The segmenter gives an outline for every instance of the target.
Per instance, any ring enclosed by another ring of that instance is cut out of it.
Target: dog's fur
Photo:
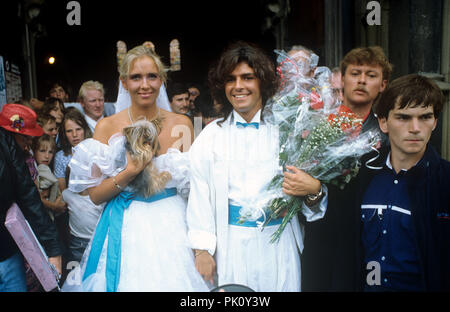
[[[140,120],[128,127],[124,128],[122,131],[126,139],[125,147],[132,159],[137,164],[148,163],[145,169],[140,173],[136,177],[129,185],[131,187],[135,190],[136,194],[146,197],[148,197],[163,190],[168,181],[172,178],[169,172],[159,172],[150,159],[154,157],[159,147],[158,134],[160,120],[157,119],[153,121]]]

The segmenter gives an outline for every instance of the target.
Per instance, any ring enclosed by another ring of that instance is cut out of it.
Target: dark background
[[[35,42],[36,75],[38,98],[42,100],[48,95],[48,91],[52,83],[59,81],[65,86],[70,96],[69,101],[76,101],[76,95],[81,84],[88,80],[97,80],[105,84],[105,101],[116,102],[118,79],[116,56],[116,41],[123,40],[129,49],[146,41],[152,41],[165,64],[170,67],[169,42],[176,37],[180,43],[182,71],[169,74],[169,79],[190,82],[205,83],[209,66],[229,43],[238,40],[246,40],[257,44],[275,59],[276,40],[272,30],[264,28],[265,18],[274,16],[267,8],[268,0],[186,1],[139,1],[135,0],[113,1],[79,0],[81,8],[81,25],[69,26],[66,21],[69,11],[66,7],[70,0],[43,0],[41,4],[41,13],[35,21],[43,26]],[[323,40],[323,1],[309,1],[297,0],[290,3],[291,9],[288,22],[289,30],[285,41],[286,45],[302,44],[315,50],[320,56]],[[17,1],[8,0],[0,5],[0,21],[4,39],[0,48],[0,55],[19,65],[24,73],[23,53],[16,53],[23,50],[23,23],[18,16]],[[48,59],[51,55],[57,59],[54,65],[48,65]]]
[[[146,41],[152,41],[165,64],[170,66],[169,42],[176,37],[180,42],[182,71],[168,76],[172,79],[203,82],[207,69],[214,56],[218,55],[228,42],[236,39],[266,41],[260,37],[260,24],[257,16],[261,16],[257,6],[250,5],[252,1],[227,1],[226,5],[219,5],[213,1],[198,2],[192,1],[161,1],[156,6],[154,1],[139,1],[131,0],[105,3],[92,1],[79,1],[81,8],[81,26],[70,26],[65,22],[68,11],[65,7],[66,1],[46,1],[53,5],[45,18],[47,22],[47,37],[39,40],[36,46],[36,59],[40,61],[37,66],[39,94],[44,94],[47,83],[58,78],[69,83],[75,92],[84,80],[98,80],[105,84],[107,101],[115,101],[116,88],[118,75],[116,68],[116,41],[123,40],[129,49]],[[50,67],[46,62],[51,53],[58,61]],[[265,43],[270,46],[270,40]],[[232,14],[233,18],[228,17]]]

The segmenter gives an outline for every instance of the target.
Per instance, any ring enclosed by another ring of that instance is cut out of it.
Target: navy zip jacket
[[[377,174],[378,170],[370,169],[365,166],[366,162],[376,156],[375,152],[369,154],[362,158],[362,166],[357,177],[349,183],[343,191],[329,186],[329,195],[327,212],[324,219],[319,222],[307,223],[305,230],[305,244],[302,267],[303,282],[303,291],[361,291],[366,283],[366,270],[363,266],[363,253],[361,241],[361,205],[363,196],[373,177]],[[408,192],[410,197],[412,222],[416,246],[419,253],[419,261],[421,270],[423,290],[431,291],[450,291],[450,163],[440,157],[432,147],[428,145],[422,162],[409,170],[406,175],[408,183]],[[376,167],[384,166],[389,149],[380,150],[380,156],[369,165]]]

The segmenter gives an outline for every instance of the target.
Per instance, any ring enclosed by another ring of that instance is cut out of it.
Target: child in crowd
[[[51,97],[50,97],[45,100],[43,107],[41,111],[39,111],[39,114],[45,115],[49,115],[53,116],[56,120],[56,123],[58,127],[60,127],[63,121],[65,113],[65,109],[63,101],[57,98]]]
[[[58,127],[56,122],[56,118],[49,114],[38,114],[37,118],[37,122],[42,128],[45,134],[52,136],[56,143],[57,141],[58,131]]]
[[[67,102],[69,99],[69,95],[66,91],[66,88],[61,85],[61,84],[57,82],[53,84],[50,89],[49,92],[50,97],[58,98],[59,99],[64,102]]]
[[[61,150],[56,153],[55,158],[55,166],[54,171],[55,175],[58,179],[59,188],[61,192],[68,187],[67,186],[65,176],[66,168],[72,157],[72,148],[85,139],[92,137],[92,133],[82,113],[75,109],[65,114],[64,118],[59,131]]]
[[[67,204],[63,201],[61,193],[59,189],[58,181],[52,171],[53,165],[52,161],[56,150],[56,142],[52,137],[44,133],[42,136],[34,138],[33,141],[32,148],[37,166],[38,176],[37,181],[37,185],[41,196],[41,200],[48,212],[51,219],[55,224],[57,228],[64,247],[67,248],[69,240],[68,237],[68,221]]]
[[[56,151],[56,142],[52,137],[45,133],[41,136],[33,139],[32,149],[37,166],[38,176],[36,182],[38,188],[41,196],[41,200],[51,219],[55,224],[58,230],[63,248],[67,253],[68,243],[68,221],[67,204],[63,201],[61,193],[59,189],[58,180],[54,175],[51,168],[53,168],[53,157]]]
[[[74,109],[66,113],[59,129],[59,133],[61,150],[57,152],[55,156],[54,171],[55,176],[58,180],[58,187],[61,192],[67,188],[67,185],[65,175],[66,169],[72,157],[72,148],[85,139],[92,137],[92,134],[89,127],[82,114],[78,110]],[[63,239],[64,245],[68,247],[70,243],[69,222],[69,215],[67,211],[60,215],[57,224],[60,235]]]
[[[66,204],[62,201],[62,197],[58,185],[58,181],[52,171],[52,162],[56,149],[56,144],[54,138],[44,133],[42,136],[33,138],[32,148],[35,160],[37,164],[38,177],[37,178],[37,185],[41,195],[41,199],[45,207],[49,210],[49,214],[52,220],[55,220],[55,216],[58,216],[66,211]]]

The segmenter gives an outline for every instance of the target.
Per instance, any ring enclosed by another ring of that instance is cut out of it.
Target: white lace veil
[[[119,80],[119,89],[116,104],[115,102],[116,113],[128,108],[131,104],[131,99],[129,94],[127,90],[123,87],[121,82]],[[160,88],[158,97],[157,97],[156,101],[156,105],[161,108],[171,112],[172,111],[170,107],[169,100],[166,91],[166,89],[163,82]]]

